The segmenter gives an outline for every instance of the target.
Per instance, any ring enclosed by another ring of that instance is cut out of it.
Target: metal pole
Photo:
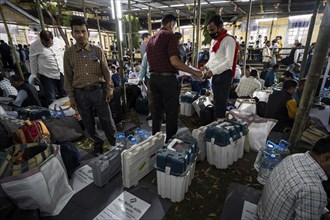
[[[8,26],[4,16],[2,8],[2,4],[0,4],[0,13],[5,27],[8,38],[11,48],[12,52],[16,62],[15,63],[19,74],[24,81],[24,77],[20,64],[20,60],[16,52],[16,48],[15,48],[13,43],[12,40],[11,34],[10,34]]]
[[[191,50],[192,65],[194,66],[198,66],[196,65],[195,54],[195,44],[196,32],[195,34],[196,30],[196,21],[195,23],[196,19],[196,1],[198,0],[194,0],[194,7],[193,22],[194,20],[193,25],[193,36]]]
[[[120,1],[118,0],[113,0],[114,2],[114,11],[116,23],[116,30],[118,50],[118,54],[119,60],[118,59],[120,69],[122,72],[122,84],[124,93],[123,96],[123,101],[125,108],[125,112],[127,107],[126,92],[126,88],[125,84],[126,78],[124,71],[123,54],[123,48],[122,43],[120,39],[119,26],[120,24],[119,19],[117,16],[117,9],[116,4],[120,4]]]
[[[316,0],[314,5],[313,14],[310,21],[308,33],[305,46],[302,63],[301,68],[301,72],[299,76],[299,79],[302,79],[304,75],[305,71],[306,65],[307,56],[309,51],[310,46],[314,28],[315,24],[316,18],[318,11],[320,3],[320,0]]]
[[[149,34],[153,34],[150,32],[152,32],[152,28],[151,17],[151,7],[149,2],[148,7],[148,30]]]
[[[100,27],[99,20],[98,11],[96,11],[95,14],[96,14],[97,24],[99,37],[100,45],[103,50],[104,48],[103,49],[102,37]]]
[[[244,52],[244,59],[243,72],[245,76],[246,73],[246,68],[247,52],[248,38],[249,30],[250,20],[252,8],[252,0],[250,0],[249,6],[249,10],[246,29],[245,39]]]
[[[84,17],[84,21],[87,22],[86,6],[85,1],[86,0],[82,0],[82,5]]]
[[[324,12],[323,17],[319,31],[316,45],[308,74],[307,79],[302,96],[298,112],[296,116],[292,131],[290,136],[290,140],[291,146],[296,147],[297,143],[300,139],[307,120],[311,104],[315,95],[318,83],[322,73],[330,42],[330,0],[327,1]]]
[[[45,30],[44,20],[42,11],[41,7],[40,0],[36,0],[37,10],[40,23],[40,26],[42,30]]]
[[[193,66],[198,67],[198,51],[200,47],[200,33],[201,17],[201,0],[198,0],[198,6],[197,11],[198,9],[197,19],[196,36],[196,47],[193,49],[195,49],[194,53],[195,59],[195,65]]]
[[[178,20],[177,18],[178,22],[177,27],[180,33],[180,10],[179,9],[177,10],[176,11],[178,15]]]
[[[133,68],[133,61],[134,63],[133,56],[133,52],[132,37],[132,29],[131,14],[131,2],[132,1],[128,0],[128,5],[129,21],[129,26],[128,41],[129,48],[131,53],[130,58],[130,64]]]

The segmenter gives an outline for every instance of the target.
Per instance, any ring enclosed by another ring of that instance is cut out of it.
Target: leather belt
[[[74,88],[76,89],[86,91],[92,91],[96,90],[103,87],[102,86],[101,84],[95,84],[95,85],[83,87],[84,88]]]
[[[176,76],[177,74],[177,73],[163,72],[150,72],[151,75],[164,76]]]

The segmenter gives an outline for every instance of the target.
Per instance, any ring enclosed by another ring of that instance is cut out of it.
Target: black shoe
[[[94,156],[97,156],[103,153],[103,142],[101,143],[95,143],[94,146],[94,153],[93,151]]]

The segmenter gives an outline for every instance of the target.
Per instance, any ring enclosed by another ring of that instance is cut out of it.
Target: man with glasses
[[[147,57],[150,68],[149,67],[150,75],[150,88],[152,92],[153,98],[152,123],[152,130],[153,134],[160,131],[163,114],[165,111],[166,121],[166,140],[168,140],[174,135],[175,135],[178,129],[179,94],[179,84],[176,76],[179,70],[190,73],[191,74],[198,78],[202,78],[203,74],[201,71],[192,69],[183,63],[179,58],[178,41],[174,33],[177,24],[176,17],[170,14],[163,17],[161,22],[162,26],[158,32],[154,36],[149,39],[147,46]]]
[[[36,41],[31,45],[29,58],[30,60],[31,74],[35,79],[35,84],[41,84],[44,89],[45,101],[47,106],[51,104],[56,98],[56,94],[58,98],[66,96],[66,93],[64,89],[63,60],[63,56],[64,52],[60,45],[60,41],[58,38],[54,38],[52,32],[44,30],[40,32],[40,39]]]

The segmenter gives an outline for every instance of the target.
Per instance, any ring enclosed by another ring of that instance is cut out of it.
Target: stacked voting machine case
[[[186,92],[185,94],[181,95],[180,100],[180,114],[186,116],[191,116],[193,115],[195,111],[192,105],[193,102],[197,99],[198,95],[198,93],[194,92]]]
[[[165,142],[165,135],[160,132],[158,133],[139,143],[132,146],[128,149],[123,151],[121,154],[122,175],[123,179],[123,186],[129,188],[134,185],[137,185],[139,180],[149,173],[150,171],[154,169],[154,165],[156,161],[156,154],[158,150],[162,148]]]
[[[101,187],[104,185],[118,173],[120,172],[121,168],[121,154],[125,147],[125,146],[121,144],[114,147],[109,151],[99,157],[99,159],[95,161],[91,164],[94,181],[94,185]]]
[[[169,198],[173,202],[179,202],[183,200],[185,194],[188,190],[189,185],[190,185],[195,173],[196,160],[199,150],[197,146],[197,142],[194,138],[187,136],[178,136],[168,141],[169,144],[164,146],[164,148],[158,151],[157,156],[156,166],[157,172],[157,182],[158,194],[163,198]]]
[[[243,157],[245,136],[248,131],[246,127],[242,124],[229,120],[219,120],[218,123],[215,123],[208,127],[207,128],[205,133],[206,147],[207,160],[210,164],[215,166],[220,169],[225,169],[234,162]]]

